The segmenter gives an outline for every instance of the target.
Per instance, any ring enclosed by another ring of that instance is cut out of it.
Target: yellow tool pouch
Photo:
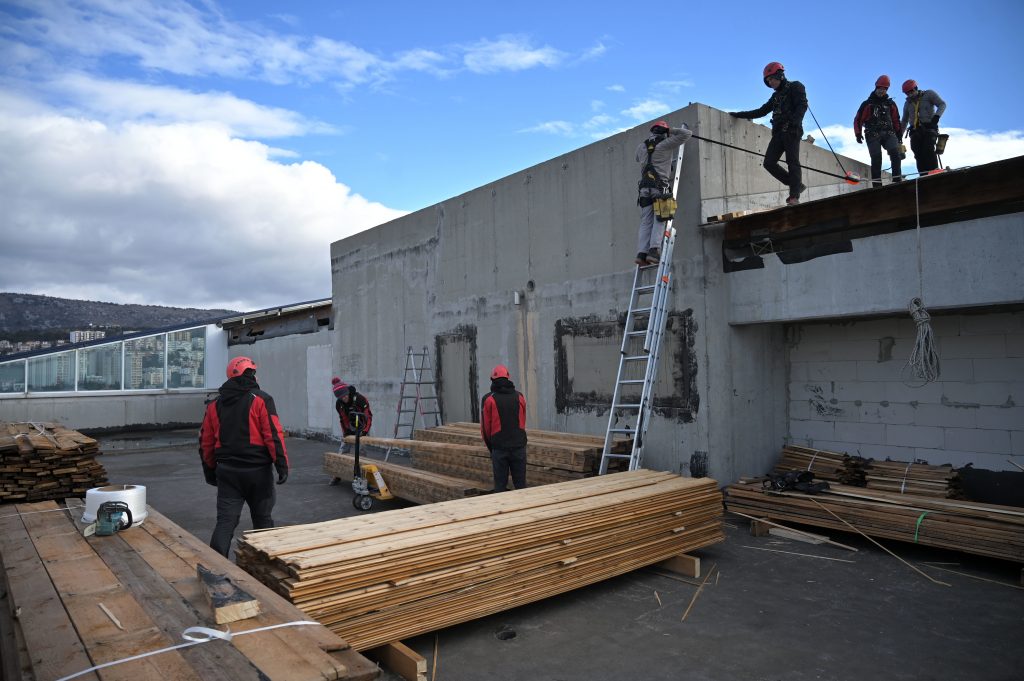
[[[658,221],[669,221],[674,218],[677,208],[677,201],[670,195],[654,199],[654,213]]]

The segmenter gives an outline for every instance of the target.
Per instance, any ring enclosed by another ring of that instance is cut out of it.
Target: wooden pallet
[[[0,553],[7,605],[0,613],[0,631],[12,632],[1,640],[5,679],[20,681],[56,679],[101,664],[182,643],[182,632],[190,626],[218,627],[197,575],[198,562],[226,576],[259,601],[261,614],[230,625],[235,636],[229,644],[219,640],[112,666],[79,678],[111,680],[166,679],[201,681],[275,679],[293,681],[335,679],[359,680],[376,678],[379,670],[336,635],[319,625],[287,627],[243,636],[236,635],[251,629],[306,619],[304,614],[150,507],[145,522],[109,537],[81,536],[81,500],[71,500],[72,512],[51,501],[7,507],[0,521]]]
[[[528,603],[618,575],[724,539],[721,526],[721,495],[714,480],[683,478],[674,474],[641,470],[337,520],[318,524],[246,533],[237,548],[239,564],[361,650],[442,628]]]

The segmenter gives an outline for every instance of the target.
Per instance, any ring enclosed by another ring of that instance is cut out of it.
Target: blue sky
[[[852,117],[880,73],[892,76],[894,98],[902,106],[899,84],[908,77],[938,91],[950,106],[941,124],[953,136],[944,160],[956,168],[1024,153],[1021,88],[1023,3],[1015,2],[898,4],[876,8],[838,3],[651,5],[606,2],[414,3],[137,0],[32,0],[0,3],[0,205],[0,289],[107,301],[252,309],[330,295],[329,244],[347,235],[435,203],[697,101],[726,110],[756,108],[770,95],[760,78],[763,64],[778,59],[807,89],[812,110],[838,151],[866,160],[866,150],[853,143]],[[804,128],[821,141],[810,115]]]

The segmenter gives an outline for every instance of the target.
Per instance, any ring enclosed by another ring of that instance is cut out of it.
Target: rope
[[[911,377],[917,381],[923,381],[918,387],[937,380],[940,374],[940,361],[930,323],[930,316],[923,306],[923,259],[921,237],[919,194],[920,177],[915,182],[915,201],[919,295],[909,301],[909,312],[917,327],[916,341],[903,370],[909,372]]]
[[[842,169],[847,179],[851,176],[845,169],[831,145],[811,109],[808,104],[808,111],[811,115],[823,137],[841,169]]]
[[[727,147],[757,156],[763,156],[763,152],[758,152],[723,142],[699,136],[695,134],[692,137],[699,140]],[[833,177],[849,182],[854,180],[858,183],[865,181],[860,178],[855,178],[855,176],[847,176],[841,175],[811,167],[803,166],[804,169],[816,172]],[[786,163],[781,158],[780,163]]]

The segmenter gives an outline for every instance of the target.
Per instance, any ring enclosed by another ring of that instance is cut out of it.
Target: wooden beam
[[[685,576],[697,579],[700,575],[700,558],[689,554],[679,554],[657,564],[656,567]]]
[[[224,574],[215,573],[208,568],[201,564],[197,564],[197,573],[204,595],[212,610],[216,624],[225,624],[257,616],[261,611],[259,601],[254,598],[235,584]]]
[[[426,681],[426,659],[407,646],[400,642],[394,642],[367,650],[364,654],[369,658],[379,663],[385,669],[397,674],[407,681]]]

